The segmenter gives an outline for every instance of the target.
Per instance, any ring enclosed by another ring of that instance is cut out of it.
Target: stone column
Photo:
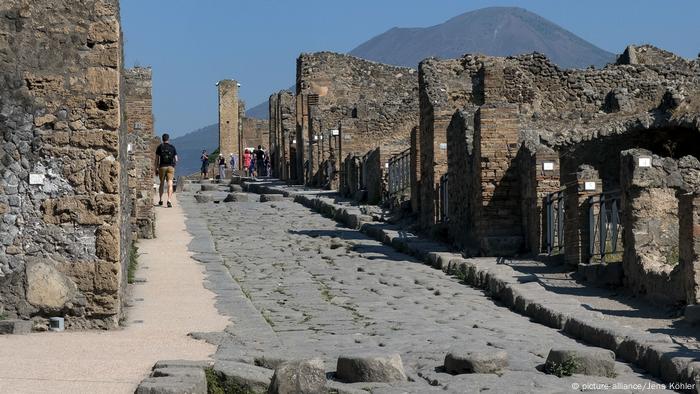
[[[242,169],[240,164],[242,156],[240,152],[240,127],[238,89],[238,83],[234,80],[224,80],[219,82],[218,86],[219,94],[219,152],[227,157],[232,153],[238,155],[239,161],[238,169]]]
[[[589,216],[587,199],[591,196],[602,193],[602,184],[597,171],[593,167],[586,165],[581,165],[575,174],[563,174],[565,181],[565,256],[566,263],[572,266],[588,263],[590,259],[589,246]]]

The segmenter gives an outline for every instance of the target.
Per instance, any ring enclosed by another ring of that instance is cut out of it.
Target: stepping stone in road
[[[615,366],[615,355],[611,350],[596,348],[589,349],[551,349],[547,358],[545,366],[546,372],[560,376],[569,376],[573,374],[578,374],[595,376],[612,377],[616,377]]]
[[[407,381],[401,358],[399,354],[362,354],[360,355],[342,356],[338,358],[336,376],[341,380],[349,383],[362,382],[387,382]]]
[[[325,394],[328,392],[326,388],[326,375],[324,362],[319,359],[293,361],[284,363],[278,366],[274,372],[268,394],[292,394],[296,393],[313,394]]]
[[[446,372],[457,375],[462,374],[480,373],[481,374],[498,374],[508,367],[508,354],[504,351],[485,350],[479,351],[473,351],[465,349],[454,349],[447,354],[445,358],[444,365]]]

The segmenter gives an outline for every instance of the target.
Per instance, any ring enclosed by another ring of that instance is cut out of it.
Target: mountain
[[[189,133],[181,137],[173,138],[171,143],[176,147],[178,154],[178,160],[177,171],[178,175],[191,175],[199,172],[200,168],[200,162],[201,152],[204,148],[210,153],[217,149],[219,144],[218,128],[218,124],[214,124]]]
[[[430,57],[455,58],[467,53],[477,53],[495,56],[507,56],[535,52],[543,53],[553,62],[563,68],[583,68],[593,65],[600,67],[615,60],[615,55],[599,48],[557,25],[538,15],[518,7],[489,7],[465,13],[438,25],[424,28],[394,28],[362,44],[350,52],[351,55],[383,63],[411,67],[415,68],[421,60]]]
[[[456,58],[468,53],[477,53],[495,56],[508,56],[526,53],[539,52],[548,56],[551,61],[563,68],[583,68],[593,65],[600,67],[615,61],[615,55],[597,47],[554,23],[538,15],[518,7],[491,7],[464,13],[438,25],[422,28],[401,28],[395,27],[371,39],[348,53],[354,56],[387,64],[416,68],[420,61],[429,57]],[[199,155],[204,146],[211,150],[216,148],[218,129],[215,124],[174,140],[175,145],[192,151],[187,153],[188,160],[194,159],[194,164],[187,164],[187,171],[197,172]],[[267,120],[269,108],[267,101],[247,110],[247,116]],[[191,161],[182,160],[184,166]]]
[[[401,28],[395,27],[382,34],[371,39],[348,53],[354,56],[387,64],[416,68],[420,61],[429,57],[456,58],[468,53],[477,53],[495,56],[508,56],[526,53],[539,52],[548,56],[551,61],[563,68],[585,68],[591,65],[599,67],[615,61],[615,55],[595,46],[543,17],[518,7],[490,7],[464,13],[441,24],[424,28]],[[268,119],[268,103],[265,102],[248,110],[247,114],[252,117]]]

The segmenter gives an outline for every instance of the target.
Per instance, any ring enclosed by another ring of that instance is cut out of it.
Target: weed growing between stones
[[[545,365],[545,371],[550,374],[557,376],[557,377],[572,376],[576,370],[580,368],[580,362],[574,357],[570,357],[562,363],[554,363],[550,362]]]
[[[138,248],[133,241],[129,251],[129,259],[127,275],[127,279],[129,284],[133,284],[134,282],[135,274],[138,267],[138,255],[139,257]]]
[[[207,383],[207,390],[208,394],[225,394],[225,390],[222,382],[218,374],[214,370],[213,368],[205,368],[205,372]]]

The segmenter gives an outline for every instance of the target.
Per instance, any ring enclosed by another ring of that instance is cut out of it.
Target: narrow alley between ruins
[[[654,380],[628,365],[616,361],[609,377],[580,376],[559,378],[542,372],[549,351],[554,348],[589,351],[594,349],[567,337],[558,331],[530,321],[493,301],[482,292],[366,236],[358,231],[348,229],[286,198],[276,198],[270,202],[259,202],[257,194],[236,194],[239,202],[222,203],[227,187],[222,185],[217,192],[195,194],[215,196],[205,203],[198,203],[190,191],[178,198],[186,211],[188,227],[195,240],[190,246],[196,258],[206,266],[209,288],[217,294],[219,312],[231,317],[232,323],[223,334],[194,334],[220,345],[215,357],[218,368],[225,370],[238,362],[261,365],[260,360],[324,359],[327,371],[334,372],[338,356],[350,354],[400,354],[409,381],[401,383],[357,383],[344,388],[377,392],[477,392],[488,390],[499,393],[522,392],[566,392],[584,383],[604,383],[653,384]],[[443,363],[448,352],[470,352],[491,354],[506,351],[508,365],[496,374],[450,375],[443,370]]]

